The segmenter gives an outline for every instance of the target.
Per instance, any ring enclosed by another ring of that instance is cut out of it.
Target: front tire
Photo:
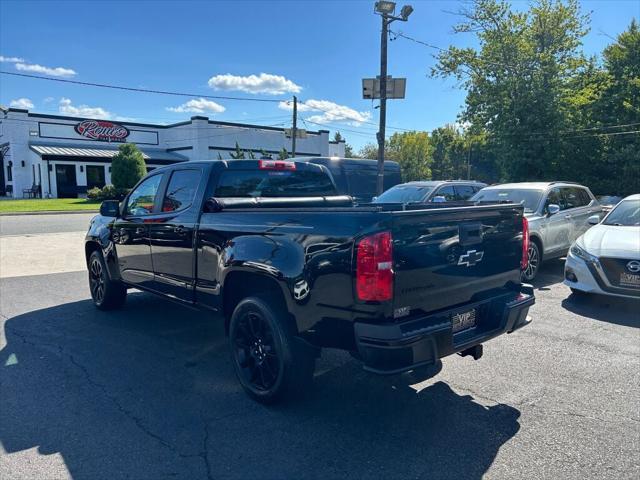
[[[540,267],[541,261],[541,253],[539,248],[537,244],[533,241],[531,241],[527,252],[528,256],[528,262],[527,267],[522,273],[522,279],[527,282],[534,280],[538,273]]]
[[[89,283],[91,295],[95,306],[99,309],[104,310],[110,310],[122,307],[126,300],[127,290],[125,286],[120,282],[110,279],[107,270],[103,255],[98,249],[90,255],[89,262]]]
[[[232,360],[237,378],[245,391],[251,398],[261,403],[270,404],[302,394],[311,386],[315,364],[315,353],[312,348],[296,336],[287,323],[286,312],[273,307],[260,297],[250,297],[241,301],[234,310],[230,321],[229,336]]]

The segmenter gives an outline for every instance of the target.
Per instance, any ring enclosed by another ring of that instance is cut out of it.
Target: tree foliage
[[[476,36],[478,48],[450,47],[439,54],[431,75],[454,78],[468,91],[461,119],[468,127],[460,139],[447,127],[433,131],[434,158],[432,167],[434,175],[460,176],[461,152],[467,150],[474,178],[494,181],[575,180],[589,185],[595,193],[626,194],[638,191],[640,156],[638,128],[640,120],[640,34],[635,20],[603,53],[603,63],[596,58],[586,58],[582,51],[582,40],[588,31],[589,17],[581,12],[577,0],[535,0],[527,11],[515,11],[503,0],[474,0],[469,9],[460,12],[461,20],[454,30],[460,33],[470,33]]]
[[[385,149],[386,151],[385,158],[399,162],[403,181],[423,180],[431,178],[431,149],[428,132],[423,132],[412,131],[410,132],[394,133],[386,143]]]
[[[131,189],[147,173],[146,166],[142,153],[135,144],[127,143],[120,145],[117,154],[113,157],[111,165],[111,179],[113,186],[119,189]]]

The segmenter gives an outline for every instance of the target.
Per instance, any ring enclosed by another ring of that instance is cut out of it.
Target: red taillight
[[[274,160],[259,160],[259,169],[266,170],[296,170],[295,162]]]
[[[357,245],[356,278],[356,290],[358,299],[365,301],[384,301],[391,300],[393,295],[393,255],[392,238],[390,232],[383,232],[363,238]]]
[[[528,222],[527,218],[523,216],[522,221],[523,237],[522,246],[521,269],[524,270],[528,267],[528,252],[530,239],[529,236],[529,229]]]

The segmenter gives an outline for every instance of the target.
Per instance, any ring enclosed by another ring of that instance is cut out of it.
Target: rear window
[[[403,185],[394,187],[381,194],[375,201],[374,203],[403,203],[422,202],[425,197],[433,188],[429,186],[411,186]]]
[[[294,197],[317,196],[330,196],[338,194],[331,179],[325,172],[319,171],[298,170],[294,171],[252,170],[239,170],[235,171],[226,171],[221,174],[215,193],[215,197]]]

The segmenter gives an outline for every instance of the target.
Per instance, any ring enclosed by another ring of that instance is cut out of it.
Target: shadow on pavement
[[[562,307],[578,315],[600,321],[631,327],[640,328],[640,300],[628,299],[616,297],[592,294],[572,294],[562,301]]]
[[[6,321],[7,346],[0,352],[0,387],[3,395],[0,411],[0,442],[8,454],[36,448],[41,455],[60,453],[72,478],[271,478],[275,477],[316,478],[414,477],[479,479],[489,469],[502,445],[518,432],[520,411],[508,405],[483,406],[471,396],[458,394],[442,381],[427,380],[419,393],[411,387],[418,379],[405,376],[377,377],[364,373],[358,363],[346,356],[316,378],[316,386],[305,401],[269,408],[251,402],[238,387],[229,362],[222,322],[145,294],[131,294],[124,310],[108,313],[96,311],[88,300],[26,313]],[[47,470],[34,476],[47,477]]]
[[[551,285],[562,282],[564,278],[564,268],[565,260],[563,256],[562,258],[555,258],[544,262],[540,268],[537,276],[531,283],[536,289],[543,290],[550,290]]]

